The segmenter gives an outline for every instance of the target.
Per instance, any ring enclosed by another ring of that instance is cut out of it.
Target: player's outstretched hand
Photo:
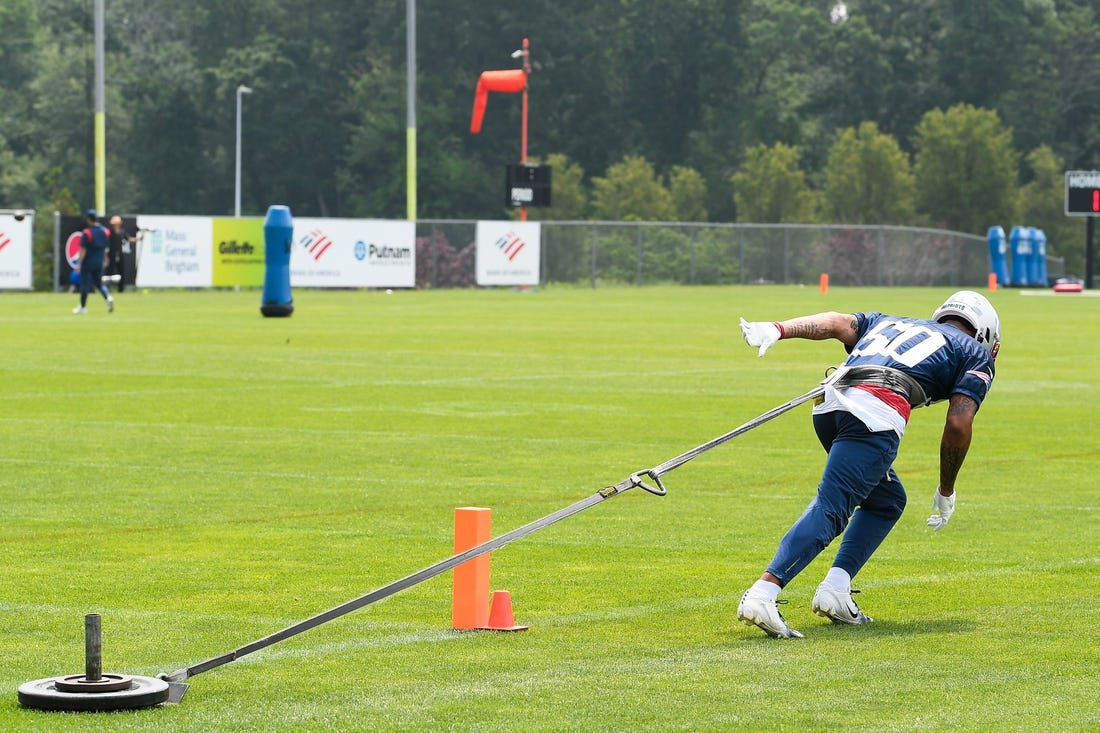
[[[943,528],[948,522],[955,509],[955,492],[948,496],[943,496],[937,487],[933,500],[933,508],[934,514],[928,518],[927,524],[937,531]]]
[[[748,322],[741,316],[740,325],[744,338],[747,344],[754,347],[759,347],[758,357],[762,357],[780,338],[781,333],[775,322]]]

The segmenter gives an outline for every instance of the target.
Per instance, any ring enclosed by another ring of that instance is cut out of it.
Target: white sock
[[[838,567],[831,567],[824,579],[824,582],[832,586],[846,591],[850,591],[851,577],[848,572]]]
[[[781,589],[779,585],[768,581],[761,580],[757,580],[750,589],[755,595],[761,595],[774,602],[776,600]]]

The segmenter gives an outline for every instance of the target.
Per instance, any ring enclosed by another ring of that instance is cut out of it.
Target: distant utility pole
[[[406,93],[407,105],[406,157],[407,177],[407,219],[415,221],[417,216],[417,164],[416,115],[416,0],[406,0],[406,57],[407,89]]]

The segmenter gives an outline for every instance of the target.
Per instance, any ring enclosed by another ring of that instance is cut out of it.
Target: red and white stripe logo
[[[519,235],[512,231],[509,231],[498,239],[495,245],[505,256],[509,261],[513,261],[527,243]]]
[[[319,261],[328,249],[332,246],[333,242],[321,229],[314,229],[300,239],[300,243],[315,261]]]

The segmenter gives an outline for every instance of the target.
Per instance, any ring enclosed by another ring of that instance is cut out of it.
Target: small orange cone
[[[520,631],[528,629],[529,626],[515,625],[513,610],[509,590],[497,590],[492,593],[491,607],[487,630],[506,631]]]

